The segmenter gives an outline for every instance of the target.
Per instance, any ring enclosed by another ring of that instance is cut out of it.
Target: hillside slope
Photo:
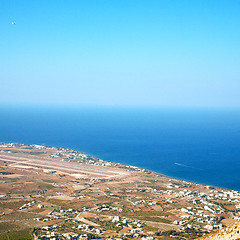
[[[240,240],[240,222],[238,222],[230,226],[215,232],[213,232],[204,236],[205,237],[199,238],[202,240]]]

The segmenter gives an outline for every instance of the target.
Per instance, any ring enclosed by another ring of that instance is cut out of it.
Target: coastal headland
[[[110,162],[99,159],[90,155],[66,148],[50,147],[39,145],[29,145],[10,143],[0,143],[0,239],[108,239],[191,239],[200,237],[210,232],[224,228],[240,220],[240,193],[236,191],[223,189],[184,181],[168,177],[139,167]]]

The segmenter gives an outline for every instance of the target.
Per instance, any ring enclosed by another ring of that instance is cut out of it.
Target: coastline
[[[1,141],[6,142],[16,142],[28,144],[44,144],[48,146],[60,146],[78,150],[109,161],[132,165],[155,171],[168,176],[188,181],[220,187],[228,189],[240,190],[239,164],[237,164],[240,155],[239,144],[239,122],[240,116],[238,112],[214,111],[202,111],[159,109],[144,110],[132,108],[128,110],[115,108],[108,109],[102,108],[93,109],[81,108],[56,108],[52,107],[46,108],[42,107],[33,111],[33,108],[21,107],[10,109],[2,109],[2,120],[0,125]],[[202,169],[205,171],[176,165],[175,162],[188,166]],[[102,116],[102,121],[98,120]]]
[[[240,219],[238,210],[240,206],[240,192],[186,181],[170,177],[145,169],[134,166],[106,161],[84,153],[66,148],[37,145],[16,144],[12,143],[2,143],[0,147],[0,216],[0,221],[9,221],[12,215],[19,219],[16,214],[21,214],[32,217],[31,224],[33,233],[44,237],[44,226],[50,227],[54,224],[61,230],[67,220],[75,230],[70,230],[76,234],[84,234],[77,228],[82,228],[84,233],[96,234],[101,238],[110,237],[117,233],[119,237],[129,237],[133,233],[143,236],[154,237],[164,234],[184,235],[186,231],[190,231],[189,240],[193,237],[200,237],[215,229],[220,229]],[[63,233],[59,230],[55,230],[59,236]],[[19,229],[23,229],[24,225],[20,224]],[[94,228],[85,228],[85,226],[94,226]]]
[[[194,184],[198,185],[202,185],[231,191],[239,191],[231,188],[221,187],[223,186],[221,186],[204,183],[192,181],[187,179],[180,178],[162,173],[149,169],[144,168],[137,166],[124,163],[117,162],[108,160],[101,159],[97,157],[93,154],[89,154],[86,152],[68,148],[64,147],[54,146],[50,146],[42,144],[43,145],[33,144],[16,143],[6,142],[0,142],[0,148],[1,146],[1,145],[12,146],[18,146],[16,145],[23,146],[38,146],[36,147],[40,149],[45,148],[50,148],[63,149],[72,151],[80,153],[90,157],[96,160],[99,160],[108,163],[113,164],[113,166],[115,166],[123,168],[129,168],[134,171],[153,173],[157,175],[159,175],[176,180],[177,180]],[[176,165],[182,165],[178,163]]]

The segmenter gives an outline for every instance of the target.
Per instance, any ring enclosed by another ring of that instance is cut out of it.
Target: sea
[[[0,142],[30,144],[42,144],[46,146],[52,146],[69,148],[83,152],[105,160],[137,166],[157,172],[171,177],[198,183],[221,187],[240,191],[240,109],[169,108],[149,107],[92,106],[52,106],[0,105]]]

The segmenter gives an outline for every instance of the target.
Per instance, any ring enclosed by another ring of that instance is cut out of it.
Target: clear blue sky
[[[215,107],[240,107],[240,1],[234,0],[107,0],[0,0],[0,103],[67,104],[168,106]],[[12,25],[12,20],[17,25]]]

